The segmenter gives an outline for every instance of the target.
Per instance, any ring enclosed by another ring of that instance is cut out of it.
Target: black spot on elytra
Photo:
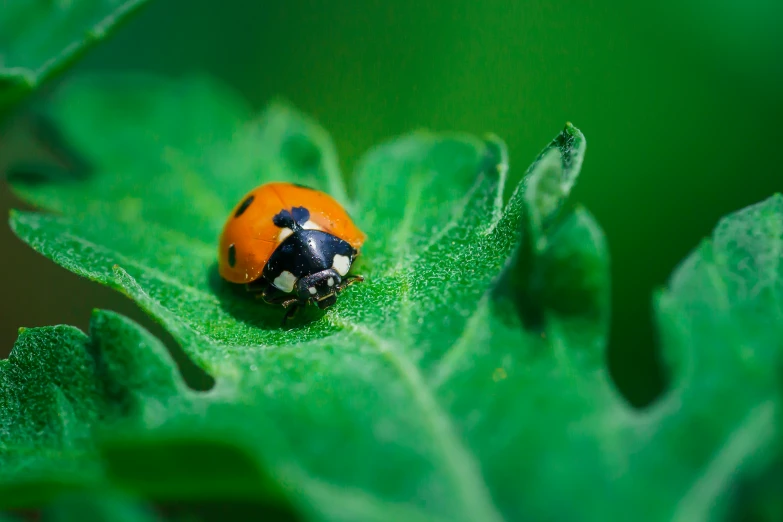
[[[303,225],[310,219],[310,213],[308,209],[304,207],[293,207],[291,214],[293,218],[298,224]]]
[[[310,211],[304,207],[293,207],[291,211],[284,209],[273,217],[273,223],[280,228],[289,228],[293,231],[299,230],[310,219]]]
[[[252,203],[254,200],[254,196],[252,195],[243,201],[243,202],[237,210],[235,214],[235,218],[237,218],[241,216],[248,208]]]
[[[233,268],[236,264],[236,249],[234,244],[231,244],[228,249],[228,260],[229,266]]]
[[[283,209],[277,214],[273,218],[273,222],[277,227],[282,228],[290,228],[293,230],[295,223],[291,214],[288,210]]]

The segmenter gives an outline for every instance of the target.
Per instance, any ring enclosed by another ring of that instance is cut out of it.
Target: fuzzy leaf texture
[[[67,67],[91,46],[107,37],[116,26],[143,5],[148,0],[77,0],[60,2],[40,0],[4,0],[0,6],[0,115],[55,73]]]
[[[3,448],[4,490],[33,502],[43,481],[53,488],[87,488],[107,481],[151,498],[259,498],[290,506],[303,520],[485,520],[720,520],[775,497],[751,494],[740,503],[734,493],[781,462],[781,264],[783,200],[779,195],[724,219],[713,234],[676,271],[667,290],[656,296],[656,314],[672,387],[654,407],[642,412],[631,409],[613,387],[604,364],[609,308],[608,258],[602,232],[587,211],[566,201],[584,160],[585,138],[570,124],[543,150],[507,203],[502,196],[508,164],[503,142],[458,135],[410,134],[377,146],[361,160],[349,191],[344,187],[333,146],[324,130],[286,105],[273,104],[258,118],[232,92],[201,77],[174,82],[139,76],[75,80],[61,90],[48,107],[53,142],[69,169],[21,165],[11,174],[15,192],[23,199],[52,213],[14,213],[10,223],[20,238],[67,269],[125,293],[166,328],[192,359],[216,380],[208,392],[188,390],[160,342],[128,319],[97,311],[88,337],[68,327],[25,330],[3,369],[3,429],[10,443]],[[217,277],[217,237],[232,207],[250,188],[270,180],[287,180],[323,189],[342,201],[369,237],[355,270],[368,278],[344,291],[332,310],[311,313],[284,329],[281,310],[257,301]]]

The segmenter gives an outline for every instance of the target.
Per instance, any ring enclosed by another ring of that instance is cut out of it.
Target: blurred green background
[[[653,324],[652,293],[723,215],[781,191],[783,176],[777,155],[780,147],[783,81],[783,2],[768,0],[667,0],[655,3],[599,1],[432,0],[428,2],[326,1],[151,0],[151,4],[68,73],[138,69],[173,75],[196,71],[213,74],[239,91],[260,109],[272,97],[282,96],[319,120],[333,135],[347,176],[363,152],[378,141],[418,128],[497,133],[508,142],[514,180],[520,176],[541,148],[570,120],[587,135],[587,159],[574,198],[594,213],[608,236],[613,266],[613,319],[608,361],[617,385],[635,405],[647,404],[665,385],[655,354],[656,334]],[[102,307],[126,313],[161,333],[119,294],[86,282],[34,254],[4,227],[0,233],[0,281],[4,296],[0,305],[0,344],[6,352],[16,338],[16,327],[68,323],[86,328],[91,308]],[[18,205],[4,188],[0,197],[2,211]]]

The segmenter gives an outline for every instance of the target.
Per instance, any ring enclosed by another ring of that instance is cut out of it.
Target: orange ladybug
[[[285,315],[284,322],[302,305],[315,304],[322,310],[336,303],[336,294],[350,284],[364,280],[360,275],[347,275],[366,236],[354,223],[342,206],[330,196],[320,191],[296,184],[281,182],[274,182],[259,186],[245,195],[232,211],[221,234],[219,245],[219,274],[230,283],[244,283],[249,291],[258,293],[268,303],[281,305],[287,309],[294,305]]]

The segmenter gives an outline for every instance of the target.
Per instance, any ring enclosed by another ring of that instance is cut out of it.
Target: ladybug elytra
[[[219,244],[219,270],[221,277],[232,283],[244,283],[249,291],[258,293],[267,303],[283,305],[287,310],[284,321],[293,315],[301,305],[315,304],[322,310],[336,303],[337,293],[350,284],[364,280],[361,276],[347,275],[366,236],[354,223],[342,206],[330,196],[320,191],[292,183],[274,182],[262,185],[249,192],[233,209],[224,227]]]

